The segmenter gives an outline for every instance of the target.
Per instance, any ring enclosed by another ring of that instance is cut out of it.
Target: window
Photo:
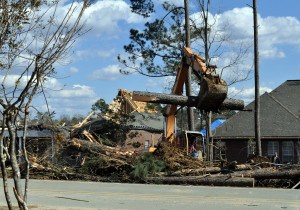
[[[283,141],[282,144],[282,162],[285,163],[291,163],[293,162],[294,154],[294,145],[292,141]]]
[[[268,154],[269,157],[273,157],[275,154],[275,152],[279,153],[279,146],[278,141],[270,141],[268,142],[268,146],[267,150]]]
[[[216,160],[226,160],[226,143],[221,141],[217,141],[219,142],[216,142],[216,149],[214,149],[215,156]]]
[[[255,154],[256,150],[256,142],[252,139],[251,138],[248,142],[248,155],[252,155]]]
[[[149,142],[149,140],[145,140],[145,145],[144,143],[145,147],[143,148],[148,149],[149,147],[150,140]]]

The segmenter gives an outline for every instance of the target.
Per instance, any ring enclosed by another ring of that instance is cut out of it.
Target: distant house
[[[35,127],[33,128],[28,128],[26,134],[26,148],[28,153],[33,154],[40,154],[47,155],[47,149],[51,148],[51,145],[53,137],[51,130],[47,129],[39,128]],[[22,146],[23,140],[23,132],[21,129],[16,132],[16,145],[17,153],[20,153],[22,149],[23,145]],[[10,141],[9,137],[9,133],[8,130],[4,130],[3,135],[4,135],[4,139],[3,143],[5,147],[9,148]]]
[[[125,90],[120,89],[116,97],[113,101],[109,106],[109,109],[116,113],[124,113],[135,117],[133,122],[128,122],[127,126],[130,128],[130,132],[128,133],[126,142],[125,143],[125,148],[138,151],[147,151],[149,147],[156,145],[162,137],[163,131],[163,115],[156,110],[151,108],[146,102],[140,102],[132,100],[132,92]],[[110,119],[109,113],[105,117]]]
[[[260,122],[262,150],[262,155],[270,158],[271,160],[276,151],[277,152],[282,163],[296,163],[300,162],[300,80],[288,80],[269,93],[265,93],[260,97],[261,103]],[[225,146],[227,160],[231,161],[235,160],[241,163],[246,162],[248,155],[253,153],[255,149],[254,109],[254,101],[244,108],[251,111],[241,111],[229,119],[216,129],[214,137],[215,141],[221,141]]]
[[[125,147],[132,149],[134,149],[140,151],[145,150],[143,151],[148,151],[149,147],[154,146],[161,140],[163,132],[163,117],[161,113],[134,112],[130,115],[133,115],[135,117],[135,121],[129,124],[130,130],[129,134],[127,135],[128,137],[125,143]],[[141,146],[137,148],[134,146],[138,144],[142,145]]]

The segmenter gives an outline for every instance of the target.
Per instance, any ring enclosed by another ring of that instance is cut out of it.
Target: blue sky
[[[77,114],[86,115],[90,112],[92,104],[102,97],[109,104],[116,96],[119,89],[161,92],[165,92],[166,78],[151,78],[135,74],[126,76],[119,73],[121,66],[117,59],[118,54],[124,55],[123,46],[129,43],[129,28],[142,28],[146,20],[141,17],[131,13],[128,2],[120,0],[104,0],[95,2],[86,12],[85,16],[87,28],[92,29],[77,41],[69,57],[62,64],[57,64],[56,69],[58,73],[55,78],[50,79],[47,85],[47,98],[51,111],[55,111],[58,115],[67,114],[71,116]],[[286,80],[300,79],[300,16],[299,12],[300,0],[291,0],[284,3],[278,0],[266,1],[258,0],[259,24],[260,76],[260,83],[262,91],[270,91],[278,86]],[[251,40],[253,35],[251,7],[247,6],[252,4],[252,0],[212,0],[214,9],[220,12],[217,14],[212,11],[212,15],[218,15],[220,21],[229,20],[230,32],[236,40],[241,39]],[[254,79],[243,82],[229,87],[230,94],[237,98],[244,99],[247,104],[254,98]],[[45,111],[45,102],[41,97],[37,97],[34,104],[38,110]],[[252,48],[250,54],[244,65],[250,66],[254,63],[251,58]],[[197,9],[191,8],[191,16],[195,13]],[[176,0],[177,4],[182,4],[184,0]],[[161,0],[153,1],[158,4],[162,2]]]

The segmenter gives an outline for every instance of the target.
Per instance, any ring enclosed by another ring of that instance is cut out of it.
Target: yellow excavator
[[[183,87],[187,77],[189,68],[191,68],[194,74],[196,75],[200,82],[200,92],[196,98],[196,102],[195,107],[206,111],[218,111],[221,105],[226,98],[227,97],[228,87],[225,81],[220,78],[218,74],[216,74],[216,66],[207,66],[205,63],[205,59],[198,55],[193,53],[190,48],[186,47],[182,49],[182,57],[179,68],[178,68],[175,81],[172,90],[171,95],[183,95]],[[195,143],[194,139],[203,139],[201,132],[191,131],[186,132],[177,135],[176,130],[176,122],[177,104],[169,104],[166,109],[164,114],[165,118],[164,127],[164,132],[163,137],[175,145],[181,147],[185,147],[188,153],[189,144]],[[139,101],[151,102],[153,98],[152,96],[142,96],[137,93],[133,92],[132,99]],[[152,152],[156,149],[152,147],[150,152]]]
[[[179,95],[183,95],[183,86],[188,74],[188,70],[191,66],[192,72],[196,75],[200,82],[200,91],[198,95],[198,102],[196,108],[200,108],[206,111],[217,111],[222,103],[225,99],[227,97],[228,87],[225,81],[220,78],[218,74],[216,74],[216,66],[206,66],[205,61],[200,55],[194,54],[190,48],[186,47],[182,49],[182,57],[181,61],[180,66],[177,71],[175,82],[171,94]],[[176,137],[176,119],[177,105],[168,105],[165,114],[165,121],[164,136],[168,141],[173,142]]]

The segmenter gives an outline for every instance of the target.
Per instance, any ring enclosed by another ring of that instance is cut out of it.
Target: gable
[[[300,80],[288,80],[282,84],[271,92],[270,91],[270,95],[276,99],[284,106],[298,117],[300,117]]]
[[[296,137],[300,138],[300,119],[297,113],[300,106],[299,100],[300,92],[300,81],[292,82],[287,81],[287,82],[280,86],[270,93],[266,93],[261,96],[261,109],[260,118],[261,136],[262,138],[279,137],[291,138]],[[255,134],[254,123],[254,102],[245,107],[246,110],[253,110],[251,111],[241,111],[228,120],[216,129],[215,137],[220,138],[254,138]],[[298,93],[299,95],[295,97]]]

